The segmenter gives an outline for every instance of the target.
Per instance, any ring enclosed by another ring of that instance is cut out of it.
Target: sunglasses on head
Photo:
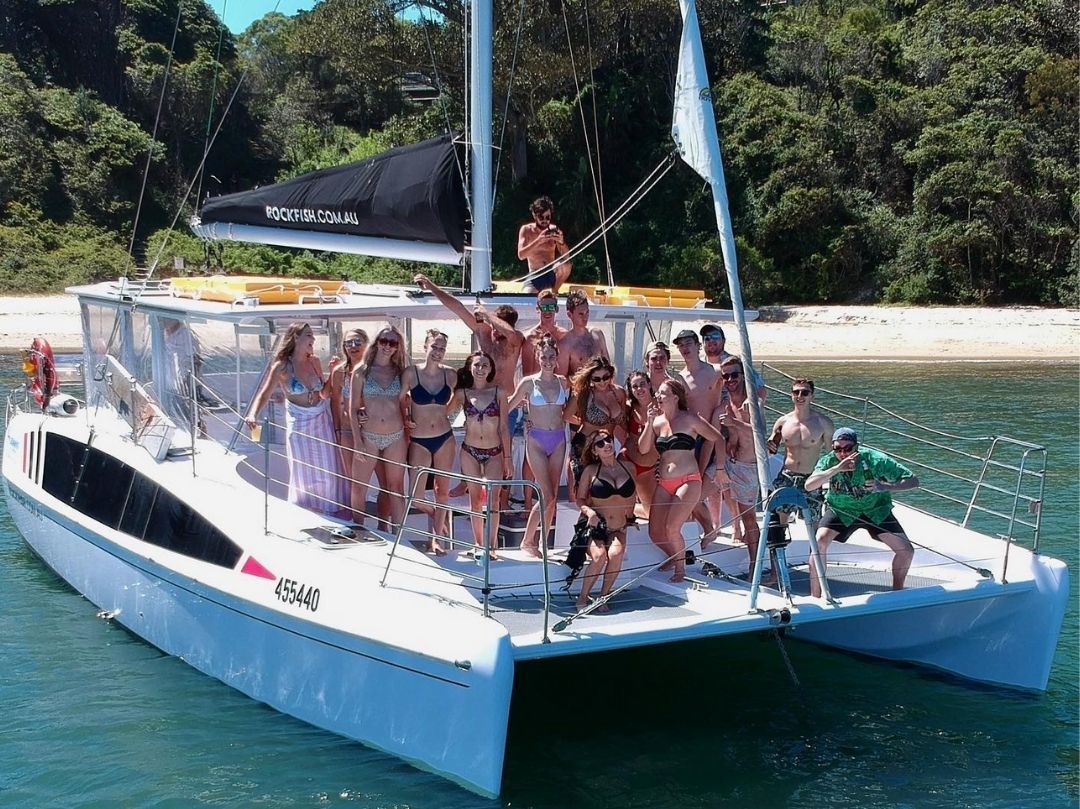
[[[720,341],[724,340],[724,337],[718,333],[713,332],[708,334],[704,335],[703,339],[708,342],[711,341]]]
[[[832,448],[837,453],[848,453],[854,451],[858,445],[855,443],[848,443],[846,444],[834,444]]]
[[[395,348],[399,345],[398,341],[392,338],[382,337],[377,338],[377,345],[384,347],[395,347]]]
[[[603,374],[592,376],[591,379],[592,382],[597,383],[604,382],[612,379],[612,375],[609,373],[607,374]]]
[[[361,338],[351,338],[343,341],[343,345],[347,348],[357,348],[363,346],[366,342]]]
[[[538,307],[539,311],[544,312],[558,312],[558,305],[554,303],[546,303],[544,304],[539,304]]]
[[[807,397],[811,396],[813,392],[809,389],[793,389],[790,394],[795,397]]]
[[[725,380],[732,380],[740,378],[742,375],[742,371],[736,372],[722,373],[722,378]]]

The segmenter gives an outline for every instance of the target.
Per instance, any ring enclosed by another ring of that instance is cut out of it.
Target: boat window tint
[[[119,530],[137,538],[142,538],[158,489],[157,485],[141,474],[136,474],[132,482],[120,524]]]
[[[143,537],[146,541],[170,550],[214,564],[226,567],[234,567],[241,555],[241,549],[190,507],[165,490],[159,490],[150,514]]]
[[[118,526],[134,473],[132,469],[118,460],[92,447],[87,457],[85,469],[78,484],[72,505],[79,511],[97,521],[114,528]]]
[[[70,503],[85,453],[85,444],[55,433],[46,433],[45,460],[42,478],[42,487],[49,494],[65,503]]]

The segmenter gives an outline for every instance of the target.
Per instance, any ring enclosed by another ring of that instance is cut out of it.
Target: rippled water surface
[[[910,667],[884,664],[787,640],[786,649],[800,683],[794,686],[774,638],[748,637],[594,656],[586,662],[553,661],[519,670],[502,799],[490,802],[371,750],[276,713],[156,650],[95,615],[96,609],[55,577],[24,545],[0,502],[0,806],[297,806],[352,805],[367,807],[665,807],[762,806],[1061,807],[1077,803],[1077,634],[1078,382],[1076,366],[1007,364],[782,366],[833,387],[866,391],[899,413],[973,433],[1004,432],[1047,444],[1051,449],[1042,550],[1068,561],[1074,590],[1047,694],[1033,696],[979,687]],[[1,357],[0,379],[5,390],[17,381],[14,359]]]

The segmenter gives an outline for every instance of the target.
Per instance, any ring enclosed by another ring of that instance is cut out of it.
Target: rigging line
[[[658,164],[648,176],[611,215],[606,221],[602,221],[593,231],[565,254],[555,260],[520,277],[512,280],[519,282],[534,278],[547,271],[560,261],[572,260],[593,245],[602,235],[604,231],[616,225],[645,197],[674,166],[676,154],[674,151]]]
[[[144,199],[150,166],[153,155],[153,147],[156,142],[156,137],[163,107],[168,80],[174,56],[180,22],[183,3],[179,2],[177,6],[177,15],[163,78],[162,87],[151,135],[151,143],[148,149],[132,230],[128,252],[128,256],[134,264],[134,247],[141,210]]]
[[[593,89],[591,94],[594,137],[594,141],[596,145],[596,160],[598,204],[602,221],[606,219],[605,200],[604,196],[600,139],[598,128],[598,122],[596,96],[596,85],[591,37],[591,27],[588,0],[585,1],[585,9],[586,35],[590,82]],[[603,238],[605,260],[609,285],[614,286],[615,284],[612,265],[606,231]]]
[[[589,173],[600,218],[603,222],[604,216],[600,195],[597,183],[597,169],[594,165],[594,158],[588,132],[588,126],[581,98],[582,91],[579,81],[575,58],[565,1],[561,7],[567,39],[569,55],[574,78],[576,97],[576,105],[579,111],[588,162]],[[590,84],[590,93],[595,95],[595,85]],[[605,256],[606,254],[606,230],[601,232],[605,239]],[[608,264],[608,274],[610,279],[612,275],[609,261]],[[599,155],[597,154],[595,162],[599,163]],[[586,1],[586,16],[587,12],[587,0]],[[595,96],[593,102],[595,105]]]
[[[494,208],[496,195],[495,188],[501,164],[502,152],[509,112],[513,84],[516,73],[516,64],[520,45],[526,0],[520,0],[517,30],[515,40],[503,114],[503,118],[496,153],[496,159],[492,185],[492,207]]]
[[[227,12],[228,0],[223,0],[221,19],[219,27],[219,36],[215,58],[214,70],[210,94],[210,101],[207,119],[206,130],[204,138],[204,151],[210,136],[216,96],[216,91],[221,65],[220,61],[225,29],[224,19]],[[199,181],[195,196],[195,209],[198,210],[202,191],[202,180],[205,175],[202,169],[198,174]]]

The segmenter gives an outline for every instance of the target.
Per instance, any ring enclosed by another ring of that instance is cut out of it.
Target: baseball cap
[[[852,428],[846,427],[842,427],[835,430],[832,437],[832,441],[835,442],[842,440],[847,440],[858,444],[858,437],[856,432]]]
[[[710,334],[718,333],[721,339],[726,339],[723,329],[719,325],[710,323],[711,324],[706,324],[700,328],[699,332],[702,338],[704,338]]]
[[[675,337],[673,341],[674,343],[678,343],[678,341],[685,339],[693,339],[695,343],[699,341],[697,333],[689,329],[682,329]]]

